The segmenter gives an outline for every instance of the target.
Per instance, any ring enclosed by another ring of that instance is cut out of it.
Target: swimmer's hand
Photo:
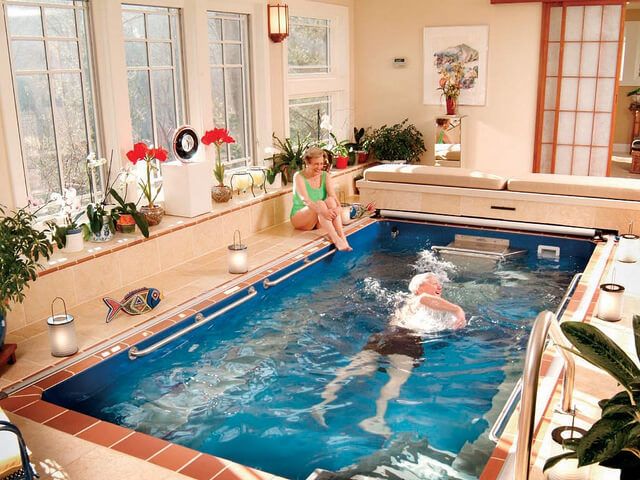
[[[465,327],[467,323],[466,321],[465,314],[464,310],[460,307],[458,307],[454,314],[456,318],[456,322],[454,324],[454,329],[457,329]]]

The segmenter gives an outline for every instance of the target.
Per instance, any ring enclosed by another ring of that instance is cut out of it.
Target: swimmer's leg
[[[389,401],[398,397],[401,388],[409,378],[414,367],[414,359],[406,355],[396,354],[392,354],[388,356],[391,366],[386,370],[389,375],[389,380],[380,391],[380,395],[376,401],[376,415],[366,419],[358,424],[362,429],[371,433],[381,435],[387,437],[391,435],[391,431],[384,420]]]
[[[355,355],[348,365],[337,370],[335,378],[327,384],[321,394],[322,402],[312,407],[311,412],[312,416],[321,426],[328,427],[324,419],[325,410],[324,406],[332,402],[337,399],[337,394],[342,388],[349,378],[359,376],[364,376],[373,374],[377,369],[377,360],[380,355],[372,350],[365,350]]]

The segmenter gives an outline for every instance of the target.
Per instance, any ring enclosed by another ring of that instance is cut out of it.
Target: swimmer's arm
[[[424,305],[435,310],[450,312],[454,314],[457,320],[455,327],[458,328],[462,327],[466,324],[465,313],[461,307],[442,298],[430,295],[422,294],[419,301]]]

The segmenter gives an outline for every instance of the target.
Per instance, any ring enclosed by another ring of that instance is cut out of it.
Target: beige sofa
[[[388,164],[373,167],[365,171],[364,178],[357,183],[363,203],[375,201],[378,209],[406,211],[538,223],[544,224],[593,228],[627,232],[631,221],[634,225],[635,234],[640,230],[640,180],[629,179],[540,174],[527,174],[508,179],[500,176],[468,169],[411,165]]]

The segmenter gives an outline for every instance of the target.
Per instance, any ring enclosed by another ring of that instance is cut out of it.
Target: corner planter
[[[231,199],[232,195],[232,191],[230,187],[223,185],[214,185],[211,191],[211,195],[213,200],[218,203],[226,203]]]
[[[161,221],[164,215],[164,208],[158,205],[154,205],[152,206],[148,205],[140,208],[140,211],[145,217],[149,226],[157,226]]]
[[[64,252],[70,253],[82,251],[84,248],[84,243],[82,231],[80,228],[73,229],[67,230],[65,237],[65,241]]]

